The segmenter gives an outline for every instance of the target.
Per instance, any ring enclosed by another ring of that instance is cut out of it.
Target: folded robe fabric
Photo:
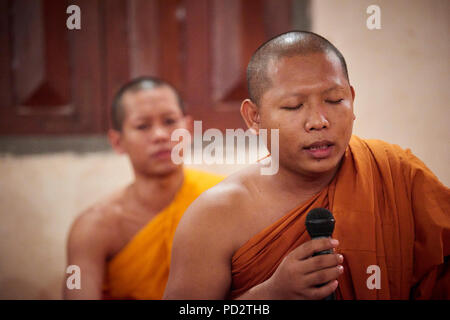
[[[336,222],[333,237],[340,241],[337,251],[344,256],[344,273],[338,278],[337,299],[450,299],[450,274],[448,257],[450,253],[450,189],[443,185],[424,164],[408,150],[377,140],[365,140],[352,136],[338,172],[329,185],[309,200],[290,211],[280,219],[257,234],[236,251],[232,259],[232,281],[229,298],[236,298],[254,286],[263,282],[270,277],[287,254],[310,238],[305,227],[306,214],[313,208],[320,207],[329,209],[333,214]]]
[[[128,244],[106,264],[106,276],[103,288],[103,299],[161,299],[168,279],[171,255],[172,241],[177,225],[183,214],[190,204],[203,192],[221,181],[225,177],[190,169],[184,169],[184,182],[171,204],[163,210],[134,236]]]

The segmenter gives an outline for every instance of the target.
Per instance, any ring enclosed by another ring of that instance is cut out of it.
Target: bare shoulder
[[[114,234],[116,230],[118,217],[121,210],[120,202],[123,191],[121,190],[99,201],[86,209],[78,215],[72,224],[69,235],[68,244],[69,250],[78,247],[84,247],[88,246],[92,248],[102,246],[107,252],[111,244],[110,240],[114,238]]]
[[[245,218],[250,194],[248,183],[252,178],[252,170],[245,169],[229,177],[200,195],[191,205],[184,214],[177,228],[173,243],[171,263],[169,278],[164,297],[168,299],[224,299],[231,284],[230,260],[242,236],[242,222]]]
[[[201,194],[189,207],[181,220],[176,233],[179,237],[183,235],[192,238],[193,233],[204,239],[216,240],[222,243],[225,242],[227,247],[235,248],[241,242],[239,235],[242,235],[242,226],[249,216],[252,209],[252,198],[254,195],[254,182],[259,174],[258,168],[249,165],[249,167],[229,176],[213,187]]]
[[[67,243],[67,261],[69,265],[77,265],[82,271],[84,276],[81,279],[81,284],[82,290],[70,290],[64,286],[64,297],[68,299],[100,299],[102,294],[101,290],[104,277],[105,263],[112,251],[111,251],[115,242],[114,237],[116,221],[114,212],[121,195],[116,193],[93,205],[85,210],[77,216],[71,227]]]

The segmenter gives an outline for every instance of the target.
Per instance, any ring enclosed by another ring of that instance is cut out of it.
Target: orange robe
[[[450,270],[449,266],[450,242],[450,190],[440,182],[426,166],[408,150],[377,140],[365,140],[352,136],[339,170],[330,184],[320,192],[288,213],[280,219],[257,234],[236,251],[232,259],[232,284],[229,298],[235,298],[270,277],[287,254],[310,238],[305,227],[306,214],[313,208],[322,207],[329,209],[333,213],[336,222],[333,237],[340,241],[338,250],[344,257],[344,272],[338,279],[339,283],[336,293],[337,299],[405,299],[450,298]],[[381,288],[369,289],[367,282],[373,284],[374,274],[368,267],[378,265]]]
[[[168,279],[171,256],[172,242],[177,225],[186,209],[200,194],[221,181],[224,177],[190,169],[185,169],[184,182],[171,204],[162,211],[135,235],[124,248],[107,263],[105,280],[103,288],[103,294],[105,299],[161,299]]]

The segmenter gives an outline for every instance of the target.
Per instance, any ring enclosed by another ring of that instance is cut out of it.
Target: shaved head
[[[147,76],[143,76],[132,80],[122,86],[116,94],[113,100],[111,112],[112,124],[114,130],[121,131],[122,129],[123,123],[125,116],[125,112],[124,107],[122,101],[123,96],[128,92],[136,92],[142,90],[150,90],[158,88],[164,86],[166,86],[173,90],[174,93],[177,98],[179,106],[184,115],[184,107],[183,102],[180,95],[176,89],[168,82],[158,78],[154,77]]]
[[[343,56],[337,48],[330,42],[326,39],[314,33],[305,31],[291,31],[277,36],[267,41],[258,48],[251,58],[247,68],[247,82],[250,98],[255,104],[259,104],[264,93],[271,87],[272,83],[267,71],[267,67],[281,58],[316,53],[335,54],[340,61],[345,78],[349,80],[346,62]]]

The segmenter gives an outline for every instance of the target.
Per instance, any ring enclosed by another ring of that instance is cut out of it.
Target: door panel
[[[185,101],[187,110],[197,120],[203,120],[203,129],[214,127],[219,129],[244,127],[239,111],[241,101],[247,97],[245,70],[251,55],[260,44],[276,34],[289,30],[291,23],[291,0],[119,0],[98,1],[94,0],[65,1],[39,0],[0,0],[0,40],[2,44],[2,54],[0,60],[0,134],[71,134],[105,133],[109,125],[109,110],[115,92],[126,82],[138,76],[149,75],[160,77],[172,83],[181,93]],[[68,30],[66,26],[66,8],[73,4],[79,5],[81,12],[81,30]]]

